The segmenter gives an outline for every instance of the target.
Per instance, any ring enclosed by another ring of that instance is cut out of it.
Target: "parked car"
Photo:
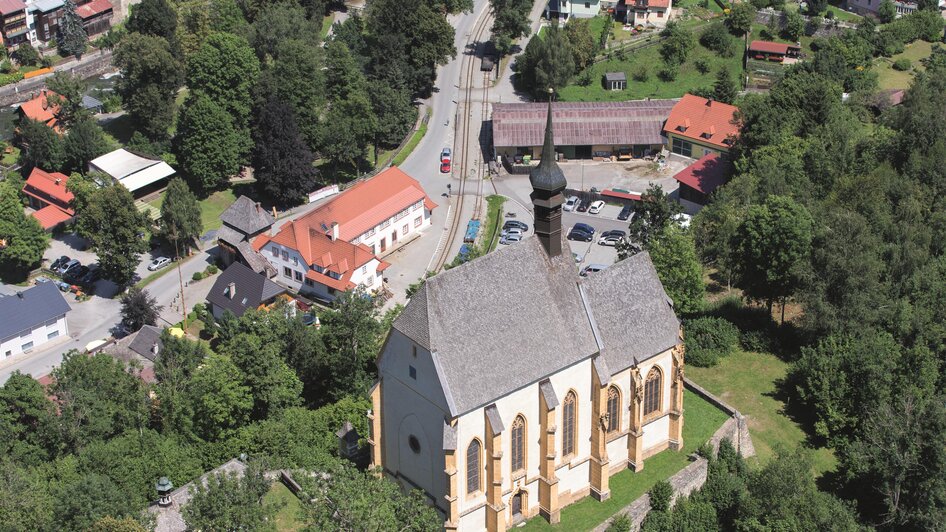
[[[623,237],[615,235],[609,235],[607,236],[601,236],[598,241],[598,245],[614,247],[623,240]]]
[[[171,260],[165,256],[156,258],[149,264],[148,269],[150,271],[155,271],[164,267],[170,264]]]
[[[587,233],[591,233],[593,235],[595,232],[595,228],[587,224],[583,223],[577,223],[573,226],[573,230],[577,229]]]
[[[54,271],[58,271],[59,268],[70,261],[70,257],[63,255],[54,261],[50,266],[50,270]]]
[[[528,232],[529,228],[528,224],[517,220],[509,220],[504,223],[502,229],[504,230],[512,228],[517,228],[524,232]]]
[[[96,282],[101,278],[101,273],[99,265],[91,265],[88,272],[80,281],[84,284],[92,284]]]
[[[598,272],[607,268],[607,265],[599,264],[589,264],[582,269],[579,275],[583,277],[587,277],[590,273],[594,273]]]
[[[504,236],[499,240],[499,244],[508,245],[520,242],[522,238],[522,233],[512,233]]]
[[[446,161],[442,161],[440,167],[440,172],[445,174],[450,173],[452,169],[451,163],[452,162],[448,160]]]
[[[624,206],[618,215],[618,219],[624,221],[628,220],[632,216],[633,212],[633,207],[629,205]]]
[[[591,242],[594,238],[594,234],[590,233],[577,229],[573,229],[568,233],[567,238],[569,240],[576,240],[580,241]]]
[[[519,235],[521,237],[523,236],[523,232],[520,228],[512,227],[514,228],[503,229],[501,233],[501,236],[505,236],[515,234]]]
[[[601,200],[598,200],[591,203],[588,209],[589,214],[599,214],[605,206],[605,202]]]
[[[585,212],[587,211],[589,207],[589,203],[585,201],[579,201],[579,203],[576,209],[577,212]]]
[[[52,280],[47,277],[43,276],[40,276],[34,279],[34,280],[36,284],[42,284],[52,282]]]
[[[564,211],[572,211],[576,209],[580,204],[580,199],[576,196],[570,196],[566,201],[563,208]]]
[[[441,163],[447,163],[451,162],[452,158],[452,153],[450,147],[446,147],[441,151],[440,159]]]
[[[66,273],[68,270],[82,264],[76,259],[72,259],[62,264],[61,264],[57,270],[54,270],[61,275]]]
[[[609,230],[604,232],[600,235],[603,237],[612,236],[616,236],[622,238],[626,237],[627,235],[626,231],[620,230]]]
[[[89,267],[81,265],[76,268],[74,268],[66,272],[63,276],[63,280],[73,284],[81,283],[80,282],[89,271]]]

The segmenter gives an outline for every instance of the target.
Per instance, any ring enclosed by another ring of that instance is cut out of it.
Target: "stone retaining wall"
[[[709,441],[713,448],[714,453],[718,451],[720,442],[725,439],[730,440],[737,451],[744,457],[749,457],[755,454],[745,417],[735,409],[689,379],[685,379],[685,387],[731,416],[714,434]],[[706,459],[693,454],[694,461],[668,479],[673,489],[673,502],[680,496],[686,496],[702,487],[707,478],[708,464]],[[594,532],[605,532],[615,517],[624,514],[628,515],[632,524],[631,531],[637,531],[650,509],[650,496],[646,493],[594,529]]]
[[[56,67],[56,71],[68,72],[84,79],[100,75],[114,69],[111,60],[112,52],[108,50],[102,50],[85,55],[81,61],[72,61]],[[45,85],[47,79],[54,74],[50,73],[24,80],[15,83],[0,87],[0,106],[8,106],[26,101],[37,95]]]

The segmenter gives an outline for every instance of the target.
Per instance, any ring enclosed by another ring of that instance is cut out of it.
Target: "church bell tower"
[[[534,208],[534,225],[536,234],[550,258],[560,255],[562,251],[561,234],[562,230],[561,217],[561,207],[564,202],[563,192],[567,186],[567,182],[562,171],[555,161],[555,154],[552,129],[552,104],[550,94],[544,143],[539,165],[530,171],[530,182],[534,190],[530,195]]]

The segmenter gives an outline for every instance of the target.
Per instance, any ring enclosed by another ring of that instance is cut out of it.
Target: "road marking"
[[[452,204],[453,203],[449,204],[444,227],[436,248],[429,262],[424,271],[430,271],[430,267],[434,260],[438,255],[444,243],[444,240],[448,231],[450,217],[452,210]]]

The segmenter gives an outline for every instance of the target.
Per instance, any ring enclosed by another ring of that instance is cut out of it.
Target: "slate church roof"
[[[459,415],[489,403],[513,391],[544,379],[599,352],[611,375],[650,358],[677,344],[679,323],[647,253],[641,253],[586,278],[580,278],[570,252],[549,259],[538,238],[532,235],[515,246],[507,247],[430,278],[394,322],[393,327],[432,353],[452,414]]]

